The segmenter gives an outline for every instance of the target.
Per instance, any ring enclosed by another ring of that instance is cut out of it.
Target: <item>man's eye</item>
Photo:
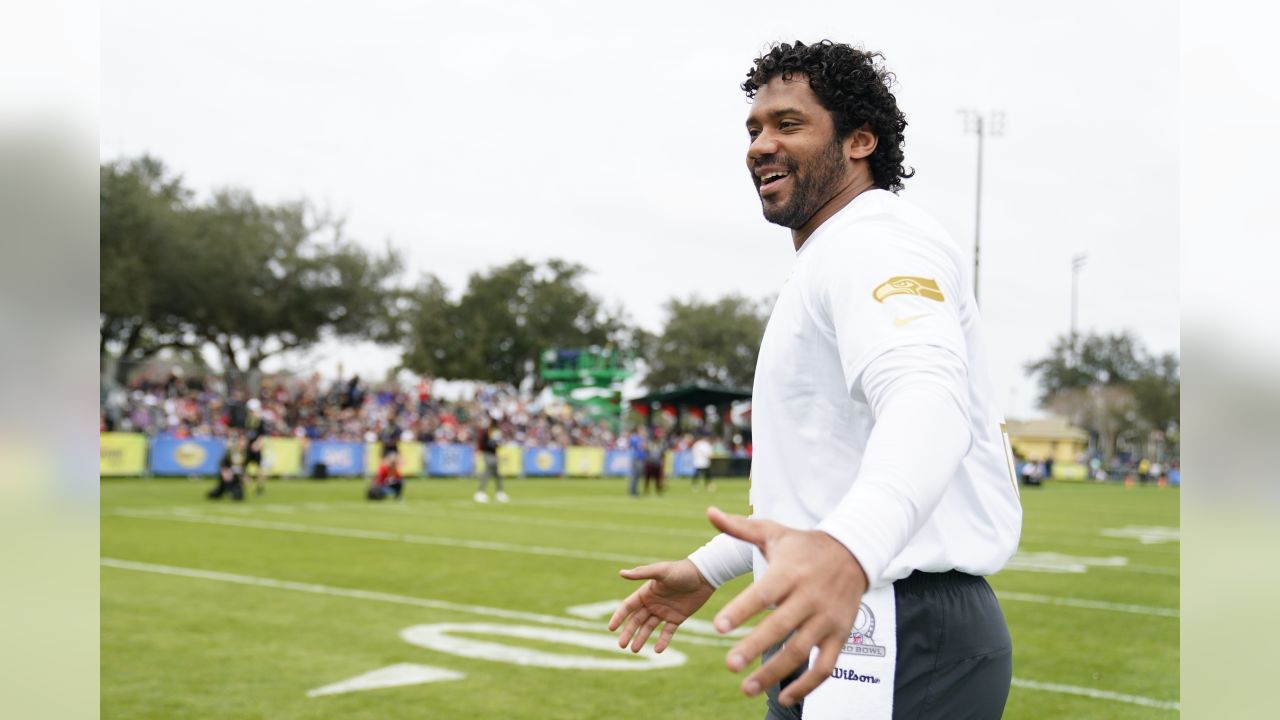
[[[780,129],[786,130],[795,128],[799,126],[799,123],[794,121],[784,121],[779,124]]]
[[[759,136],[760,132],[758,129],[748,129],[748,134],[751,139],[754,139]]]

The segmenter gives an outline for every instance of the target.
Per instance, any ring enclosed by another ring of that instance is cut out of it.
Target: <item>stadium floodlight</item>
[[[978,139],[977,148],[975,213],[974,250],[974,269],[973,282],[975,302],[978,300],[979,288],[981,209],[982,207],[982,178],[984,147],[984,140],[987,136],[996,137],[1004,136],[1005,116],[1002,111],[995,111],[987,114],[971,109],[960,109],[956,111],[963,117],[965,134],[976,134]]]
[[[1074,339],[1077,333],[1078,303],[1078,278],[1080,271],[1084,268],[1087,263],[1087,253],[1078,253],[1072,257],[1072,283],[1071,306],[1071,322],[1070,329],[1071,337]]]

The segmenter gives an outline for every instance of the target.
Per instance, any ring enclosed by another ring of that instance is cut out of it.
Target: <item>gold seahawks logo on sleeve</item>
[[[944,296],[935,280],[928,278],[909,276],[894,276],[874,289],[873,296],[876,301],[882,303],[889,297],[895,295],[913,295],[941,302],[945,300]]]

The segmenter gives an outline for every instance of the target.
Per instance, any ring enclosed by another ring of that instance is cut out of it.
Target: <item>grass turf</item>
[[[692,493],[686,481],[673,482],[664,497],[625,498],[622,480],[508,480],[509,504],[476,504],[472,480],[409,480],[404,504],[365,502],[360,481],[270,481],[266,495],[237,504],[202,499],[211,481],[111,479],[102,483],[101,705],[103,718],[650,718],[675,714],[692,718],[762,718],[763,700],[744,698],[737,690],[740,679],[722,666],[728,640],[681,630],[672,646],[688,658],[680,667],[628,671],[537,667],[500,661],[417,647],[399,637],[406,627],[438,623],[522,625],[605,633],[605,619],[586,620],[566,614],[568,607],[623,598],[631,588],[615,571],[649,559],[681,558],[712,534],[702,512],[712,502],[731,512],[746,512],[746,481],[721,480],[714,494]],[[1015,641],[1014,681],[1006,718],[1165,718],[1177,715],[1179,652],[1179,545],[1103,535],[1103,529],[1133,526],[1177,527],[1179,493],[1174,489],[1058,484],[1023,491],[1025,519],[1021,552],[1095,558],[1102,563],[1080,572],[1004,571],[992,579]],[[464,679],[312,697],[307,691],[402,662],[463,672]],[[608,651],[513,636],[498,629],[455,636],[529,650],[601,659],[620,657]],[[707,620],[748,583],[743,577],[717,593],[697,617]],[[505,611],[542,614],[553,620],[494,616]]]

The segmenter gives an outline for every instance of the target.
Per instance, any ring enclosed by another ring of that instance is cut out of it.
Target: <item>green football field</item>
[[[646,718],[761,718],[764,700],[740,696],[739,677],[724,669],[723,656],[732,641],[693,623],[678,632],[672,650],[657,656],[617,651],[605,626],[612,604],[631,590],[616,570],[651,560],[681,558],[712,534],[702,512],[711,502],[731,512],[746,512],[746,481],[722,480],[713,494],[695,493],[677,480],[663,497],[626,498],[623,480],[508,480],[509,504],[476,504],[472,480],[410,479],[404,503],[368,503],[360,481],[271,481],[266,494],[237,504],[202,499],[211,481],[110,479],[102,481],[101,700],[103,718]],[[1020,553],[1010,567],[992,579],[1015,639],[1014,683],[1006,713],[1009,718],[1169,718],[1177,716],[1179,692],[1179,491],[1172,489],[1065,484],[1023,491],[1025,522]],[[706,621],[747,582],[745,577],[720,590],[697,618]]]

